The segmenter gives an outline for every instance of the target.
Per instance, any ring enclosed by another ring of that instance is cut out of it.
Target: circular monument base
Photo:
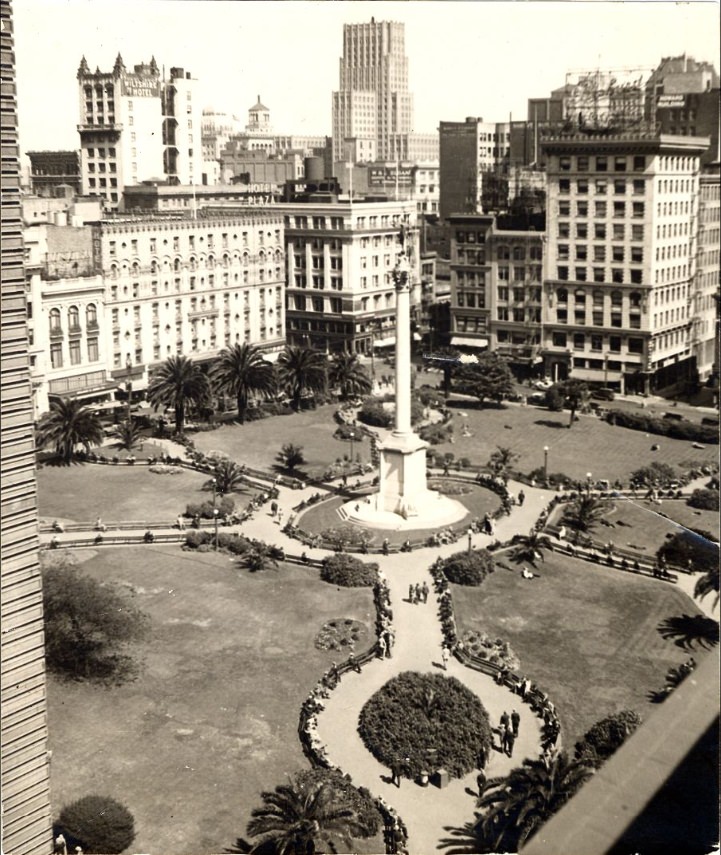
[[[401,514],[382,509],[379,492],[368,496],[347,502],[338,509],[339,516],[345,521],[355,523],[370,528],[392,531],[408,531],[422,529],[433,530],[457,523],[470,513],[462,503],[436,492],[427,490],[423,495],[414,497],[415,513],[406,517]]]

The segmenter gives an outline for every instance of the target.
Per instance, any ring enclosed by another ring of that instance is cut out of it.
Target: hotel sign
[[[129,97],[160,97],[160,84],[159,79],[147,77],[126,77],[122,79],[122,94]]]
[[[657,107],[673,107],[684,106],[686,101],[686,96],[683,94],[667,94],[663,95],[660,95],[657,101]]]
[[[388,184],[395,184],[397,179],[399,185],[408,186],[412,184],[412,167],[399,167],[389,166],[387,167],[370,167],[368,171],[368,182],[370,186],[382,186]]]

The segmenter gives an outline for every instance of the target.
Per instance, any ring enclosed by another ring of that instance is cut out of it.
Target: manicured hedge
[[[455,678],[415,672],[404,672],[390,680],[367,701],[360,713],[358,731],[366,747],[381,763],[390,768],[396,761],[404,765],[403,774],[414,779],[423,771],[430,773],[443,767],[453,777],[462,777],[476,767],[479,750],[490,749],[492,739],[488,716],[479,698]]]
[[[204,519],[214,519],[214,505],[212,501],[206,501],[202,503],[189,503],[186,507],[184,516],[191,518],[197,516]],[[215,506],[217,508],[219,518],[232,513],[235,507],[235,502],[231,497],[227,496],[220,497]]]
[[[382,401],[376,398],[369,398],[364,403],[357,416],[358,420],[368,425],[386,428],[392,426],[394,422],[394,416],[393,412],[384,408]]]
[[[421,427],[418,432],[421,439],[433,445],[438,445],[449,441],[453,433],[453,424],[434,423]]]
[[[719,511],[719,491],[717,490],[700,488],[693,491],[692,495],[688,500],[687,504],[692,507],[699,509],[715,511]]]
[[[58,823],[67,838],[72,838],[70,842],[79,841],[85,853],[120,853],[131,845],[135,837],[133,815],[119,802],[109,797],[99,796],[86,796],[66,806],[61,812]]]
[[[326,557],[323,561],[321,568],[321,579],[329,583],[345,587],[371,587],[378,581],[377,572],[377,564],[366,564],[350,554],[337,554]]]
[[[595,724],[585,734],[583,740],[576,743],[575,748],[575,758],[584,762],[595,769],[600,768],[603,764],[625,741],[639,726],[642,722],[641,716],[633,710],[623,710],[606,717]]]
[[[608,422],[615,425],[659,435],[711,444],[719,444],[719,432],[717,427],[700,424],[684,420],[678,421],[660,418],[649,414],[623,411],[614,409],[609,411],[606,416]]]
[[[466,551],[455,553],[442,561],[441,568],[449,581],[459,585],[478,586],[483,582],[487,575],[495,571],[493,556],[485,549]]]

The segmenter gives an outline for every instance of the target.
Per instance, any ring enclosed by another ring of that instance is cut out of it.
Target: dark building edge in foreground
[[[1,489],[0,494],[0,551],[2,632],[0,645],[2,678],[1,729],[2,851],[14,855],[46,855],[53,850],[50,809],[42,593],[38,557],[38,528],[33,427],[28,356],[23,234],[20,201],[19,156],[12,6],[10,0],[0,0],[1,122],[2,169],[1,210],[0,418],[2,425],[0,436]]]

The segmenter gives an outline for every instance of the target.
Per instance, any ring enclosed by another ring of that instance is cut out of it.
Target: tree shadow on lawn
[[[561,428],[565,429],[568,427],[567,423],[548,419],[540,419],[534,421],[534,424],[547,427],[556,429]]]
[[[719,625],[713,620],[703,615],[692,615],[685,614],[669,617],[658,625],[657,630],[664,639],[673,640],[676,645],[686,650],[694,650],[697,645],[703,649],[709,649],[719,644]]]

